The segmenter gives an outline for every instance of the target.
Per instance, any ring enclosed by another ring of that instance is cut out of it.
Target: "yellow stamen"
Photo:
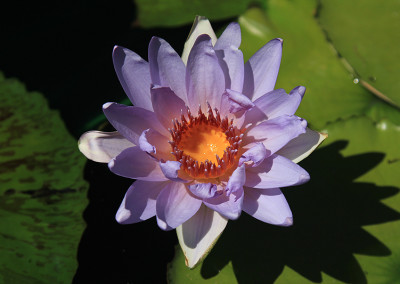
[[[199,179],[218,178],[229,172],[233,165],[237,163],[236,157],[241,143],[243,135],[237,128],[233,126],[233,120],[229,121],[227,117],[221,119],[219,111],[215,108],[215,116],[209,104],[207,117],[199,108],[198,116],[193,116],[188,108],[187,113],[187,120],[182,113],[180,121],[177,119],[172,120],[173,126],[170,130],[172,141],[170,141],[172,149],[172,153],[181,164],[181,170],[184,170],[191,178]]]
[[[222,129],[209,125],[198,125],[189,128],[186,132],[182,134],[178,147],[181,150],[187,155],[200,162],[204,162],[207,160],[213,163],[217,164],[216,154],[217,156],[222,157],[226,148],[230,146],[226,136],[221,130]]]

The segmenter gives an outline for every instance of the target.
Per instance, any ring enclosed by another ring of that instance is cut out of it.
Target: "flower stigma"
[[[176,118],[172,120],[173,124],[173,128],[169,130],[173,140],[169,142],[172,148],[172,153],[181,164],[181,168],[192,178],[200,179],[217,178],[222,176],[228,172],[238,162],[237,155],[242,141],[244,129],[241,132],[237,127],[233,126],[233,119],[229,120],[226,116],[222,119],[217,108],[212,111],[211,107],[208,103],[208,115],[204,114],[199,106],[198,116],[193,116],[187,107],[187,119],[182,112],[180,121]]]

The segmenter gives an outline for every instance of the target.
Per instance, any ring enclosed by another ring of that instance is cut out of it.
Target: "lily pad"
[[[266,283],[307,283],[311,282],[352,283],[389,283],[393,279],[398,280],[398,269],[400,250],[398,240],[400,236],[400,200],[398,174],[400,167],[400,150],[396,142],[400,140],[400,130],[389,122],[383,122],[377,125],[371,119],[364,117],[357,117],[331,124],[326,129],[330,136],[327,143],[302,162],[302,166],[311,173],[311,181],[307,184],[294,188],[285,188],[284,192],[294,213],[295,223],[293,227],[283,228],[268,225],[243,214],[238,221],[229,222],[228,226],[211,253],[199,267],[190,271],[185,265],[179,250],[169,269],[169,283],[257,283],[261,279]]]
[[[0,158],[0,243],[1,256],[0,261],[0,283],[67,283],[71,281],[77,267],[76,254],[78,244],[85,225],[82,217],[82,213],[87,204],[86,192],[89,185],[83,180],[83,169],[85,161],[77,149],[77,142],[67,131],[58,113],[49,109],[46,99],[41,94],[34,92],[27,92],[23,84],[14,79],[7,79],[0,73]]]
[[[253,1],[249,0],[236,0],[224,1],[202,0],[184,1],[186,0],[135,0],[138,7],[138,17],[137,21],[139,25],[146,28],[153,27],[169,27],[192,23],[196,15],[203,15],[212,20],[220,20],[235,17],[245,11],[249,5],[256,3],[261,5],[264,1],[258,0]]]
[[[353,69],[354,74],[361,80],[375,88],[380,97],[400,106],[400,61],[397,59],[400,58],[400,2],[395,0],[378,1],[368,0],[343,1],[333,0],[322,0],[319,11],[319,21],[326,32],[333,45],[348,62]]]
[[[359,84],[355,84],[354,77],[348,71],[327,39],[315,16],[316,2],[312,1],[296,0],[292,1],[284,0],[270,0],[266,11],[259,8],[252,8],[238,18],[242,29],[242,41],[241,48],[246,59],[256,52],[263,45],[272,38],[279,37],[284,39],[282,62],[276,87],[289,90],[298,85],[306,86],[307,90],[305,97],[301,104],[297,114],[307,119],[315,129],[321,129],[326,123],[335,121],[339,118],[345,119],[354,115],[373,113],[375,119],[389,118],[396,123],[400,122],[400,111],[377,98],[369,91]]]

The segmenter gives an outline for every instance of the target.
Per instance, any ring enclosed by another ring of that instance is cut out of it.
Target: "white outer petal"
[[[87,158],[96,162],[107,163],[113,158],[120,154],[124,150],[135,145],[131,142],[126,139],[118,132],[110,132],[92,131],[88,131],[81,136],[78,142],[79,149]]]
[[[328,136],[327,134],[318,132],[307,128],[305,133],[300,135],[292,140],[276,153],[277,154],[285,157],[291,160],[296,163],[298,163],[310,155]]]
[[[180,226],[176,228],[176,230],[179,242],[185,256],[185,263],[190,268],[194,268],[198,263],[204,259],[211,250],[227,225],[228,220],[215,211],[208,208],[203,204],[195,215],[190,219]]]
[[[202,16],[196,16],[190,32],[188,37],[185,43],[184,48],[182,55],[182,59],[185,65],[187,64],[188,57],[193,46],[196,40],[199,35],[205,34],[209,35],[212,40],[212,44],[215,45],[217,38],[208,19]]]

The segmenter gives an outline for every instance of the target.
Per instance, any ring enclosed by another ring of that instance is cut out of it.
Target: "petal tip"
[[[297,89],[297,91],[302,98],[303,98],[306,90],[307,89],[303,86],[298,86]]]
[[[102,107],[103,109],[104,110],[110,107],[113,103],[114,102],[108,102],[104,104],[103,105]]]
[[[283,223],[281,225],[286,227],[294,225],[293,224],[293,217],[287,217]]]
[[[122,224],[131,216],[131,212],[130,211],[125,209],[126,208],[120,208],[117,212],[115,216],[115,218],[118,223]]]
[[[114,167],[115,163],[115,158],[114,158],[110,160],[108,164],[108,167],[110,170]]]
[[[310,175],[307,173],[303,174],[299,177],[299,184],[302,184],[308,182],[310,179]]]
[[[301,122],[300,123],[303,128],[304,126],[304,133],[305,133],[308,122],[304,119],[301,118],[300,120]]]
[[[160,228],[161,229],[165,231],[167,231],[171,229],[166,222],[157,217],[157,223]]]

